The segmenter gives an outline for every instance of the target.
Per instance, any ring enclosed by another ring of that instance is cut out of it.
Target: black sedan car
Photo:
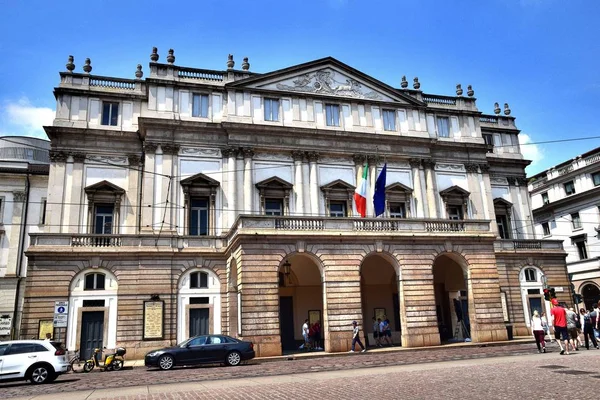
[[[204,335],[190,338],[176,346],[152,351],[146,354],[145,359],[145,365],[148,367],[158,367],[163,370],[168,370],[176,366],[184,366],[201,364],[206,363],[224,363],[231,366],[239,365],[242,361],[249,360],[255,357],[255,353],[252,342],[243,341],[224,335]]]

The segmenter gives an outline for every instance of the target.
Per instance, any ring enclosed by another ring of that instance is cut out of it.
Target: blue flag
[[[387,164],[385,164],[379,175],[376,181],[374,195],[373,200],[375,215],[378,216],[385,213],[385,198],[386,176],[386,172]]]

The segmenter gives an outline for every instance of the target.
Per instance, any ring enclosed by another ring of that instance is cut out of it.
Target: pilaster
[[[157,176],[154,174],[155,170],[155,163],[157,144],[145,142],[144,145],[144,152],[145,156],[142,192],[142,204],[139,205],[142,207],[142,212],[141,231],[146,233],[154,231],[153,224],[153,214],[155,186],[155,180]]]
[[[294,161],[294,173],[295,179],[294,185],[295,199],[295,212],[292,214],[300,215],[304,215],[305,212],[304,207],[304,193],[303,176],[303,172],[304,152],[300,151],[292,151],[292,157]]]
[[[437,211],[437,203],[436,199],[437,195],[437,186],[435,182],[435,174],[434,170],[435,166],[435,161],[429,159],[425,159],[421,161],[425,168],[426,186],[427,199],[429,214],[429,218],[439,218],[440,216]]]
[[[421,159],[416,158],[408,160],[412,170],[413,188],[413,196],[416,204],[415,210],[417,218],[425,218],[424,203],[420,174],[421,164]]]
[[[310,176],[309,180],[310,194],[310,205],[311,215],[315,216],[319,216],[319,195],[318,178],[317,163],[320,155],[316,152],[308,152],[307,155],[309,162],[309,166]]]
[[[254,186],[253,177],[253,160],[254,153],[253,149],[247,148],[243,148],[244,164],[244,212],[247,214],[254,214],[253,203],[253,184]]]

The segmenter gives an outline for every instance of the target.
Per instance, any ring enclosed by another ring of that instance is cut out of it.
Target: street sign
[[[68,301],[55,301],[55,311],[54,315],[53,324],[55,328],[62,328],[67,327],[68,317]]]
[[[562,287],[555,287],[555,291],[558,292],[563,292],[564,290],[564,288]]]
[[[12,319],[10,318],[0,318],[0,335],[10,335],[11,331],[11,326]]]

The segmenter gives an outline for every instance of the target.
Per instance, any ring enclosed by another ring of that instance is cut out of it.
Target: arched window
[[[105,275],[101,273],[90,273],[85,275],[84,290],[105,290]]]
[[[208,274],[204,272],[195,272],[190,274],[190,289],[203,289],[201,288],[207,289],[208,287]]]
[[[532,268],[526,268],[524,272],[525,281],[528,282],[537,282],[537,277],[536,270]]]

